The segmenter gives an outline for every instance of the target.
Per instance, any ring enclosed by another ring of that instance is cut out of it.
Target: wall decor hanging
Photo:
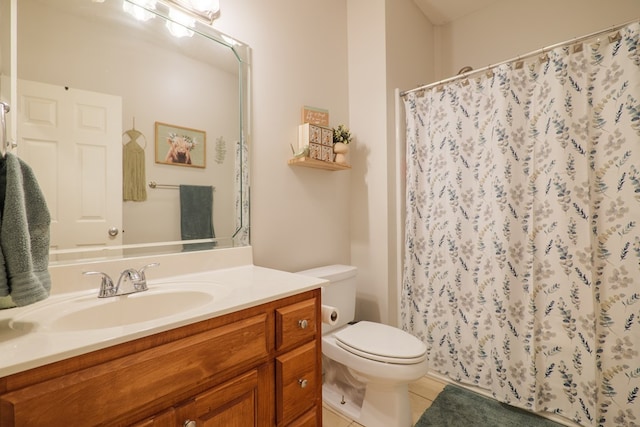
[[[156,163],[203,168],[206,168],[206,132],[199,130],[167,124],[165,123],[155,122],[155,137]]]
[[[123,201],[147,201],[147,196],[146,189],[145,152],[144,151],[147,145],[146,138],[139,130],[135,129],[135,119],[134,117],[132,129],[127,130],[122,134],[123,138]]]

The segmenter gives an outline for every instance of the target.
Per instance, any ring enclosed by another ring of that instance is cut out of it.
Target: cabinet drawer
[[[316,299],[314,298],[284,307],[280,308],[276,310],[276,349],[279,350],[291,348],[297,345],[308,341],[314,337],[316,333]]]
[[[278,425],[286,425],[310,409],[316,404],[319,376],[317,371],[316,354],[316,342],[313,341],[276,358],[276,396],[277,408],[276,412]]]

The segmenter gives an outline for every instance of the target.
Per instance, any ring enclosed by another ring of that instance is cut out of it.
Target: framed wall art
[[[206,168],[206,132],[199,130],[158,122],[155,122],[155,159],[156,163],[191,167]]]

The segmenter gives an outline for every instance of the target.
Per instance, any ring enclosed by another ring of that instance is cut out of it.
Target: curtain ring
[[[619,31],[618,31],[613,34],[610,34],[608,37],[609,42],[612,43],[617,42],[621,40],[621,35]]]
[[[514,68],[514,69],[518,70],[523,68],[524,64],[524,61],[521,61],[521,57],[519,56],[518,56],[515,63]]]
[[[549,55],[546,53],[544,48],[542,48],[540,57],[539,58],[540,63],[544,63],[549,61]]]
[[[489,65],[487,66],[486,77],[488,78],[492,78],[494,75],[493,68],[492,70],[491,65]]]

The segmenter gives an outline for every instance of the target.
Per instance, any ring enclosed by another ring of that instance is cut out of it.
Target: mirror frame
[[[251,49],[247,44],[219,31],[212,26],[204,22],[200,19],[196,19],[195,26],[188,28],[198,35],[228,48],[238,62],[239,98],[239,133],[236,145],[236,154],[240,169],[236,168],[235,173],[236,198],[235,202],[236,222],[235,232],[231,236],[227,236],[189,241],[160,242],[93,248],[54,250],[50,251],[50,260],[49,265],[62,265],[104,260],[122,259],[161,254],[178,253],[198,249],[198,245],[209,242],[216,242],[216,246],[212,250],[246,246],[250,246],[249,221],[249,180],[250,98]],[[3,54],[3,59],[10,61],[10,99],[4,100],[10,103],[16,102],[18,81],[17,70],[17,14],[18,0],[10,0],[10,58]],[[156,10],[145,9],[164,20],[181,24],[169,18],[169,4],[163,0],[157,0]],[[8,143],[18,142],[17,127],[17,114],[8,114]],[[133,0],[105,0],[109,1],[121,1],[138,6]],[[54,255],[57,260],[51,260]]]

